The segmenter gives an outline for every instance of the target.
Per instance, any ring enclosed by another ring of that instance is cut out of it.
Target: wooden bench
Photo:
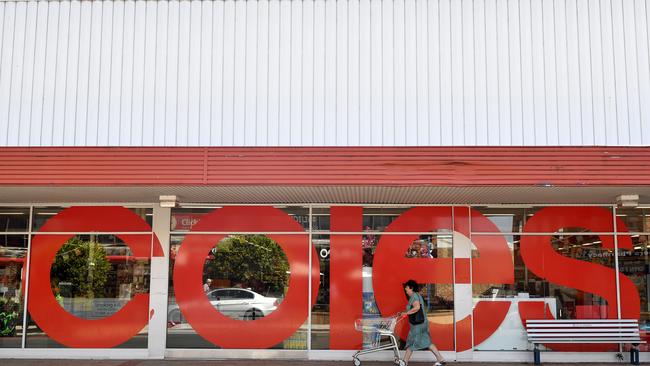
[[[577,343],[582,344],[588,343],[593,344],[632,344],[633,346],[630,352],[630,363],[639,365],[639,357],[638,344],[646,342],[641,340],[638,320],[630,319],[590,319],[568,320],[526,320],[528,339],[534,346],[534,358],[535,364],[541,364],[539,344]]]

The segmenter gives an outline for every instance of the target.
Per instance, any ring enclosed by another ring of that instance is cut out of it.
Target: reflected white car
[[[253,320],[266,316],[277,309],[279,302],[277,298],[270,297],[266,297],[248,289],[234,288],[223,288],[210,291],[206,293],[212,305],[223,314],[233,319],[240,320]],[[185,322],[177,304],[171,304],[168,310],[168,323],[173,325]]]

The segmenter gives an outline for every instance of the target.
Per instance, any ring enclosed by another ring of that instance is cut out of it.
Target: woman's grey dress
[[[406,342],[406,348],[414,351],[417,350],[427,349],[432,344],[429,332],[427,316],[425,311],[425,320],[423,323],[415,325],[409,323],[410,328]],[[407,311],[413,307],[412,303],[418,300],[423,311],[424,311],[424,302],[422,296],[419,294],[414,292],[410,298],[407,307]]]

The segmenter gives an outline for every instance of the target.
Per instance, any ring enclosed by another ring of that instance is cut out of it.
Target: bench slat
[[[559,339],[548,339],[537,341],[532,340],[529,342],[538,344],[543,343],[549,344],[550,343],[590,343],[594,344],[596,343],[605,344],[630,343],[636,343],[643,344],[647,342],[636,339],[618,340],[605,340],[605,341],[598,339],[594,340],[584,339],[576,340],[564,338]]]
[[[595,324],[591,325],[585,324],[533,324],[527,323],[526,327],[529,328],[638,328],[638,325],[634,324],[617,324],[609,325]]]
[[[592,330],[580,329],[556,329],[530,330],[529,328],[528,333],[531,334],[546,334],[553,333],[557,334],[576,333],[588,334],[601,333],[607,333],[611,335],[614,334],[639,334],[640,332],[636,329],[632,329],[624,331],[620,331],[608,329],[596,329]]]
[[[630,319],[529,319],[525,321],[528,323],[638,323],[638,320]]]
[[[580,327],[582,328],[574,327],[561,327],[557,328],[549,327],[528,327],[527,330],[529,331],[544,332],[551,332],[555,331],[562,332],[577,332],[582,331],[587,332],[606,331],[625,332],[638,331],[640,327]]]
[[[582,332],[586,333],[595,332],[620,333],[639,333],[638,328],[615,329],[605,328],[529,328],[528,331],[530,333],[551,333],[555,332],[559,333],[566,332]]]
[[[574,333],[560,334],[553,333],[549,334],[533,334],[529,335],[528,339],[537,338],[591,338],[595,337],[606,338],[640,338],[640,334],[622,334],[600,333]]]
[[[541,320],[526,320],[526,329],[529,341],[535,344],[548,343],[646,343],[641,340],[638,320],[632,319],[545,319]]]
[[[596,336],[590,337],[576,336],[571,337],[531,337],[527,339],[532,340],[543,340],[545,341],[549,339],[569,339],[582,340],[580,339],[596,341],[597,340],[602,340],[603,342],[608,341],[615,340],[636,339],[640,341],[641,337],[616,337]]]

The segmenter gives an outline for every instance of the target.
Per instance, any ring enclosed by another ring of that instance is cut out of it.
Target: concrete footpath
[[[218,361],[214,360],[209,361],[189,360],[164,360],[159,361],[125,360],[98,361],[84,360],[16,360],[0,359],[0,365],[5,366],[112,366],[338,366],[353,366],[352,361],[282,361],[258,360],[222,360]],[[395,365],[391,362],[382,362],[364,361],[361,366],[388,366]],[[546,365],[553,366],[576,365],[584,366],[607,365],[615,365],[615,363],[604,364],[589,364],[585,363],[575,364],[569,364],[549,363]],[[491,363],[488,365],[511,366],[517,366],[528,365],[523,363]],[[448,366],[476,366],[482,363],[449,363]],[[409,366],[431,366],[433,362],[424,363],[420,362],[413,362]]]

